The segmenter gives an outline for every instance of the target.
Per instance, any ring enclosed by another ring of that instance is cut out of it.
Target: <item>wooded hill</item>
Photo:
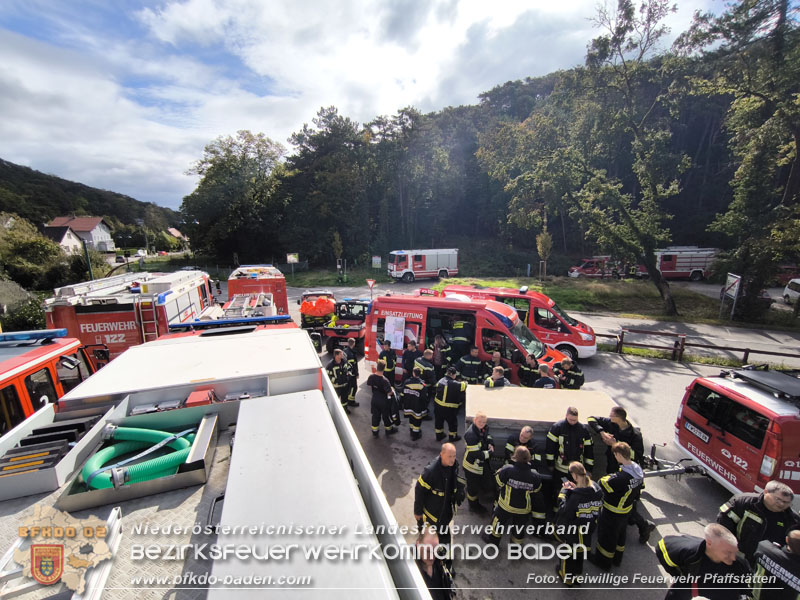
[[[135,225],[139,219],[150,229],[161,231],[180,222],[180,216],[176,211],[151,203],[138,201],[128,196],[110,191],[98,189],[50,175],[0,159],[0,212],[14,213],[36,224],[45,223],[58,216],[77,215],[102,216],[114,228],[124,225]]]

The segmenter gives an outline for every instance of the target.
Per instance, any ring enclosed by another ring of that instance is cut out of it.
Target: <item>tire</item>
[[[402,281],[406,283],[410,283],[414,282],[415,278],[413,274],[414,273],[405,273],[402,277]]]
[[[439,271],[438,276],[440,279],[444,279],[448,278],[448,272],[444,269]]]
[[[702,271],[693,271],[690,275],[690,281],[691,281],[695,282],[700,281],[703,279],[703,275]]]
[[[337,338],[333,337],[330,337],[326,342],[326,349],[329,354],[333,354],[335,349],[338,348],[338,342]]]
[[[572,346],[564,344],[555,347],[555,349],[571,359],[573,362],[577,362],[578,356],[576,349]]]

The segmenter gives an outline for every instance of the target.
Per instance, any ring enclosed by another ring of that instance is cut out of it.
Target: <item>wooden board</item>
[[[520,387],[486,388],[482,385],[468,385],[466,393],[466,417],[470,421],[479,410],[487,414],[490,427],[504,423],[520,423],[549,425],[565,418],[567,407],[574,406],[578,409],[580,422],[585,423],[589,416],[608,416],[611,408],[616,404],[606,392],[583,390],[557,390],[536,389]]]

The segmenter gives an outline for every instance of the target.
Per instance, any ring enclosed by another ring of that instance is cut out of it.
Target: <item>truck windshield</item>
[[[578,325],[578,321],[571,317],[564,311],[559,307],[555,304],[550,307],[553,312],[569,325],[574,327]]]
[[[511,333],[526,351],[538,359],[542,357],[545,353],[545,347],[525,325],[520,321],[510,329]]]

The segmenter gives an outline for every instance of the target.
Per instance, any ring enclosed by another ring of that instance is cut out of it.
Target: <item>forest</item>
[[[539,77],[507,82],[481,94],[478,105],[451,107],[425,114],[410,106],[360,125],[330,105],[289,138],[290,149],[262,133],[243,131],[211,141],[190,171],[200,176],[198,187],[182,200],[181,213],[194,250],[227,259],[236,253],[242,261],[274,259],[295,251],[314,265],[328,265],[340,256],[358,264],[373,255],[408,247],[458,247],[484,275],[538,261],[536,237],[552,245],[551,270],[560,270],[572,259],[601,252],[641,261],[662,296],[666,314],[675,314],[674,302],[655,265],[654,250],[669,245],[703,245],[724,249],[718,270],[743,274],[745,286],[744,310],[780,264],[798,260],[800,180],[800,50],[797,7],[786,0],[738,0],[727,5],[722,15],[696,14],[692,26],[667,47],[664,20],[675,7],[665,0],[621,1],[594,14],[597,37],[588,41],[584,65]]]

